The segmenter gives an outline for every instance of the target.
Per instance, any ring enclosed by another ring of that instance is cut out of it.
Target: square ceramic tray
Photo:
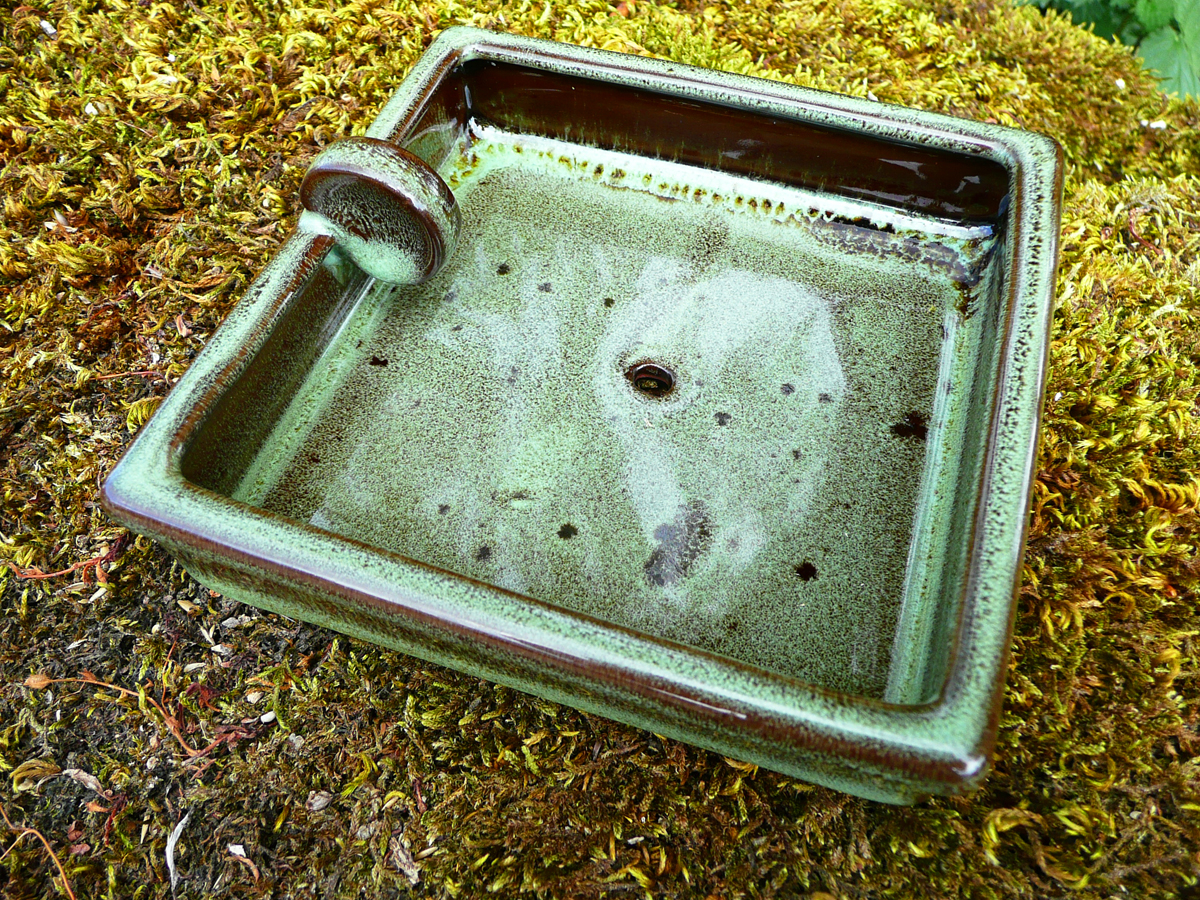
[[[996,729],[1036,444],[1056,256],[1061,162],[1055,143],[1029,133],[684,66],[467,29],[451,29],[431,47],[367,134],[405,149],[440,175],[444,202],[457,205],[457,237],[420,284],[393,285],[367,275],[371,258],[311,211],[141,434],[104,487],[105,503],[116,519],[163,542],[199,580],[225,594],[822,784],[895,803],[970,789],[984,776]]]

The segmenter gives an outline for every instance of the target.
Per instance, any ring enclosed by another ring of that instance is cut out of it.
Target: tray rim
[[[484,677],[833,787],[893,802],[909,802],[926,793],[960,793],[974,788],[986,773],[998,726],[1035,464],[1052,310],[1062,184],[1062,153],[1056,142],[1039,134],[653,59],[462,27],[441,33],[365,133],[402,143],[441,80],[459,64],[473,59],[496,60],[606,81],[983,156],[1005,164],[1011,183],[1003,348],[974,540],[948,676],[938,699],[915,707],[841,694],[691,648],[686,648],[478,582],[239,503],[185,480],[180,465],[188,443],[226,388],[233,384],[334,243],[300,224],[250,287],[119,462],[102,489],[102,502],[113,518],[195,559],[212,559],[257,572],[269,583],[294,583],[341,603],[451,631],[500,660],[494,665],[473,661],[471,669]],[[634,697],[635,712],[618,716],[588,693],[591,684]],[[438,662],[446,658],[410,642],[390,641],[388,645]],[[820,762],[847,771],[831,775]],[[329,626],[326,616],[304,616]]]

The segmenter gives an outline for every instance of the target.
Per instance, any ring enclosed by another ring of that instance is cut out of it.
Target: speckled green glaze
[[[460,225],[460,216],[455,197],[447,185],[423,160],[391,143],[373,138],[351,138],[333,144],[316,157],[301,186],[301,198],[307,211],[303,229],[331,234],[345,253],[370,276],[392,284],[416,285],[433,276],[454,252]]]
[[[369,277],[309,214],[148,425],[105,486],[105,504],[118,519],[164,542],[202,581],[229,595],[810,780],[890,803],[971,789],[984,775],[996,727],[1035,448],[1057,239],[1060,167],[1056,145],[1041,136],[651,60],[457,28],[432,46],[368,133],[423,158],[453,190],[462,216],[456,251],[422,285],[394,286]],[[815,128],[877,156],[883,176],[831,181],[820,159],[771,158],[751,129],[696,159],[693,144],[591,135],[586,100],[558,132],[521,106],[530,78],[574,102],[595,85],[654,94],[669,115],[759,116],[785,145],[789,128]],[[630,369],[650,362],[674,378],[663,396],[641,390]],[[939,158],[957,176],[926,197],[919,185]],[[467,116],[445,105],[457,78],[471,85]],[[972,188],[1007,172],[1002,203]]]

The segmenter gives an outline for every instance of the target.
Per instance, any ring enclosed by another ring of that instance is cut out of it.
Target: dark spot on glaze
[[[795,573],[802,581],[807,582],[813,579],[817,576],[817,570],[814,564],[810,561],[806,561],[795,568]]]
[[[717,412],[715,415],[716,421],[718,426],[726,426],[732,419],[732,415],[724,412]]]
[[[438,515],[445,515],[449,512],[450,506],[446,504],[440,504],[437,509]]]
[[[799,449],[793,449],[792,454],[793,458],[798,461],[802,459],[802,451]]]
[[[484,562],[491,558],[492,554],[492,549],[487,545],[482,545],[476,553],[476,561]]]
[[[954,284],[958,289],[959,296],[955,303],[955,310],[965,319],[970,319],[974,313],[973,304],[973,296],[970,290],[965,287],[960,283]]]
[[[503,276],[509,274],[511,270],[511,267],[507,263],[503,263],[498,266],[496,271],[497,275]]]
[[[644,567],[647,580],[652,584],[662,587],[673,585],[686,575],[691,566],[708,548],[712,539],[712,531],[705,505],[699,500],[680,507],[673,522],[658,526],[653,535],[660,545],[652,553]]]
[[[831,395],[827,393],[821,393],[817,396],[820,403],[832,403],[833,399]]]
[[[463,324],[459,324],[454,326],[450,329],[454,332],[458,332],[462,330],[463,328]]]
[[[781,385],[781,391],[783,395],[792,395],[795,391],[795,387],[790,383],[785,383]]]
[[[894,435],[904,438],[915,438],[922,441],[927,439],[927,417],[920,412],[914,411],[908,413],[902,422],[892,425],[890,430]]]
[[[729,229],[722,221],[703,225],[697,232],[689,255],[698,272],[703,273],[713,266],[727,249],[729,241]],[[700,193],[698,188],[693,199],[699,199]]]
[[[520,369],[513,365],[510,369],[510,373],[506,379],[507,383],[511,385],[516,383],[520,374]]]
[[[578,531],[574,526],[569,523],[564,523],[557,533],[561,539],[569,539],[576,535]]]
[[[389,364],[387,358],[382,358],[376,355],[372,355],[369,361],[370,366],[385,367]]]
[[[538,288],[540,292],[551,292],[552,286],[550,282],[545,282],[540,284]]]
[[[614,304],[614,298],[608,297],[604,299],[603,303],[606,308],[611,308]]]

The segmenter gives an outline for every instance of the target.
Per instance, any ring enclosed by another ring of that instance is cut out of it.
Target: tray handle
[[[299,191],[304,208],[319,217],[331,236],[359,267],[374,278],[394,284],[418,284],[434,276],[454,252],[462,221],[454,194],[442,178],[419,157],[387,141],[359,136],[338,141],[319,154],[306,174]]]

